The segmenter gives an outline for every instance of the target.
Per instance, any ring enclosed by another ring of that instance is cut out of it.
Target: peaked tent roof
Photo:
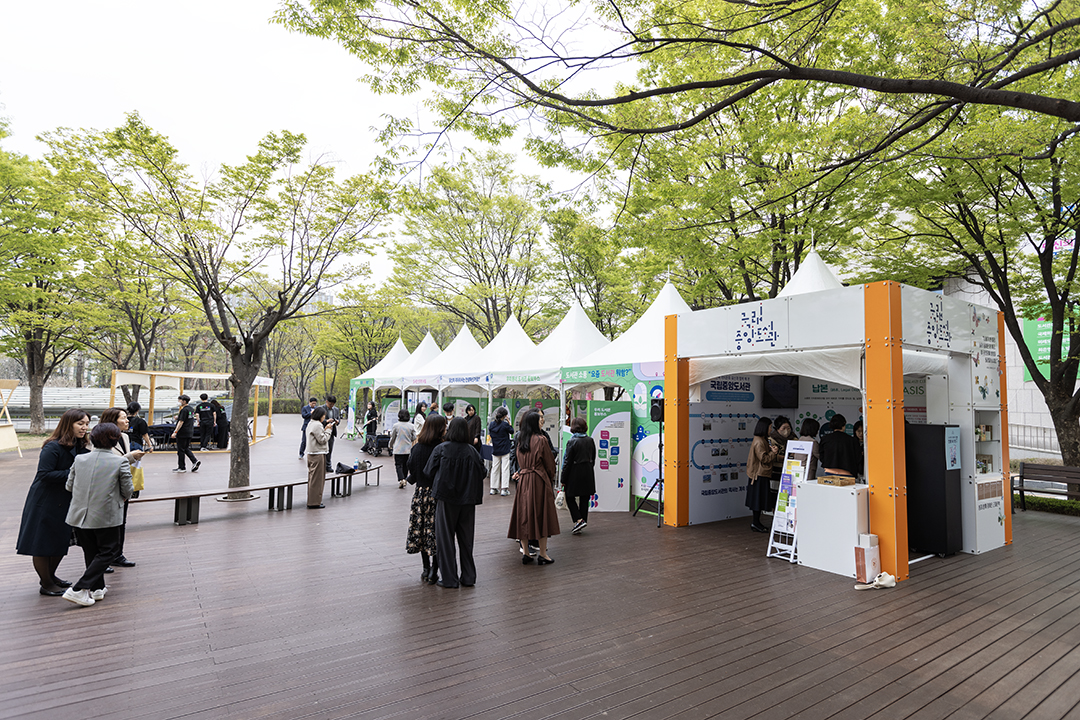
[[[799,268],[782,290],[778,293],[777,297],[786,297],[820,291],[840,289],[845,287],[836,274],[821,258],[813,248],[804,259]]]
[[[381,360],[368,370],[354,379],[372,379],[393,373],[397,367],[410,357],[410,353],[399,336],[396,342],[389,352]]]
[[[395,367],[387,367],[385,374],[374,377],[376,386],[397,386],[405,375],[412,372],[417,366],[425,364],[439,355],[441,351],[429,332],[428,332],[412,354]]]
[[[511,369],[524,371],[560,368],[579,364],[580,360],[608,345],[610,341],[598,331],[579,303],[575,300],[564,317],[553,331],[531,352],[517,356],[515,365]]]
[[[431,382],[445,373],[444,368],[457,366],[473,357],[480,352],[481,348],[468,329],[464,324],[454,339],[442,353],[422,365],[418,365],[403,374],[403,386],[426,384],[435,384]]]
[[[479,353],[468,359],[465,365],[448,368],[441,374],[486,374],[504,367],[515,359],[536,351],[536,346],[523,329],[515,315],[511,315],[497,335]]]
[[[621,335],[610,343],[576,362],[574,367],[595,367],[607,365],[621,365],[651,362],[663,362],[664,358],[665,316],[674,314],[689,313],[691,309],[669,280],[663,287],[651,305],[635,323]]]

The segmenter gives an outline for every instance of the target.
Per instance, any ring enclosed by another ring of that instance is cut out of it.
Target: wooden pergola
[[[176,391],[178,395],[184,393],[185,381],[212,380],[227,381],[231,376],[227,373],[210,373],[142,370],[113,370],[112,375],[110,393],[110,406],[115,406],[116,388],[126,385],[136,385],[149,390],[148,415],[152,423],[157,389],[171,389]],[[252,430],[250,444],[254,444],[272,436],[273,395],[273,378],[258,376],[253,383],[254,396],[253,401]],[[264,386],[270,388],[269,395],[267,427],[264,435],[260,437],[258,431],[258,405],[260,397],[260,388]]]

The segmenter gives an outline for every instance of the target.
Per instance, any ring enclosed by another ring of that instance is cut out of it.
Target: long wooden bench
[[[268,491],[268,511],[281,511],[292,508],[293,500],[293,488],[299,485],[307,485],[307,480],[294,481],[270,483],[242,488],[233,488],[193,491],[185,491],[163,495],[143,496],[131,499],[132,503],[167,501],[174,501],[174,522],[178,525],[195,524],[199,523],[200,498],[228,494],[234,492]],[[368,476],[373,470],[376,475],[376,486],[380,484],[381,465],[358,470],[354,473],[329,475],[326,479],[331,482],[331,496],[336,497],[344,497],[352,495],[352,481],[355,476],[364,475],[365,486],[369,485]]]
[[[1011,490],[1019,493],[1022,510],[1026,510],[1025,492],[1066,497],[1070,499],[1080,498],[1080,492],[1068,489],[1050,488],[1031,488],[1026,486],[1026,482],[1034,481],[1043,482],[1050,482],[1080,485],[1080,468],[1065,466],[1055,466],[1021,462],[1019,466],[1019,472],[1011,477]]]

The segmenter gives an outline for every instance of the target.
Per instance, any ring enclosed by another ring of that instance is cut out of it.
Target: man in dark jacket
[[[857,477],[863,472],[863,454],[862,447],[857,439],[846,433],[846,418],[842,414],[836,413],[830,421],[831,433],[827,435],[821,440],[819,445],[820,475],[837,475]]]
[[[336,396],[329,394],[326,398],[326,416],[325,421],[333,421],[331,436],[329,442],[329,450],[326,455],[326,473],[333,473],[333,467],[331,459],[338,428],[342,415],[340,410],[336,406]]]
[[[312,411],[317,407],[317,398],[311,396],[307,405],[301,408],[302,424],[302,430],[301,441],[299,451],[299,459],[305,460],[306,442],[306,431],[310,421]]]
[[[211,404],[207,393],[200,394],[200,401],[194,408],[199,420],[200,442],[200,451],[206,451],[213,440],[216,436],[215,431],[215,410]]]

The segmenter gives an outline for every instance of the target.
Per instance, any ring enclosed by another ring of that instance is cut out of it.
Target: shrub
[[[1025,494],[1026,505],[1028,510],[1039,511],[1072,516],[1080,516],[1080,501],[1064,499],[1036,496]],[[1019,494],[1013,493],[1014,508],[1021,508]]]

